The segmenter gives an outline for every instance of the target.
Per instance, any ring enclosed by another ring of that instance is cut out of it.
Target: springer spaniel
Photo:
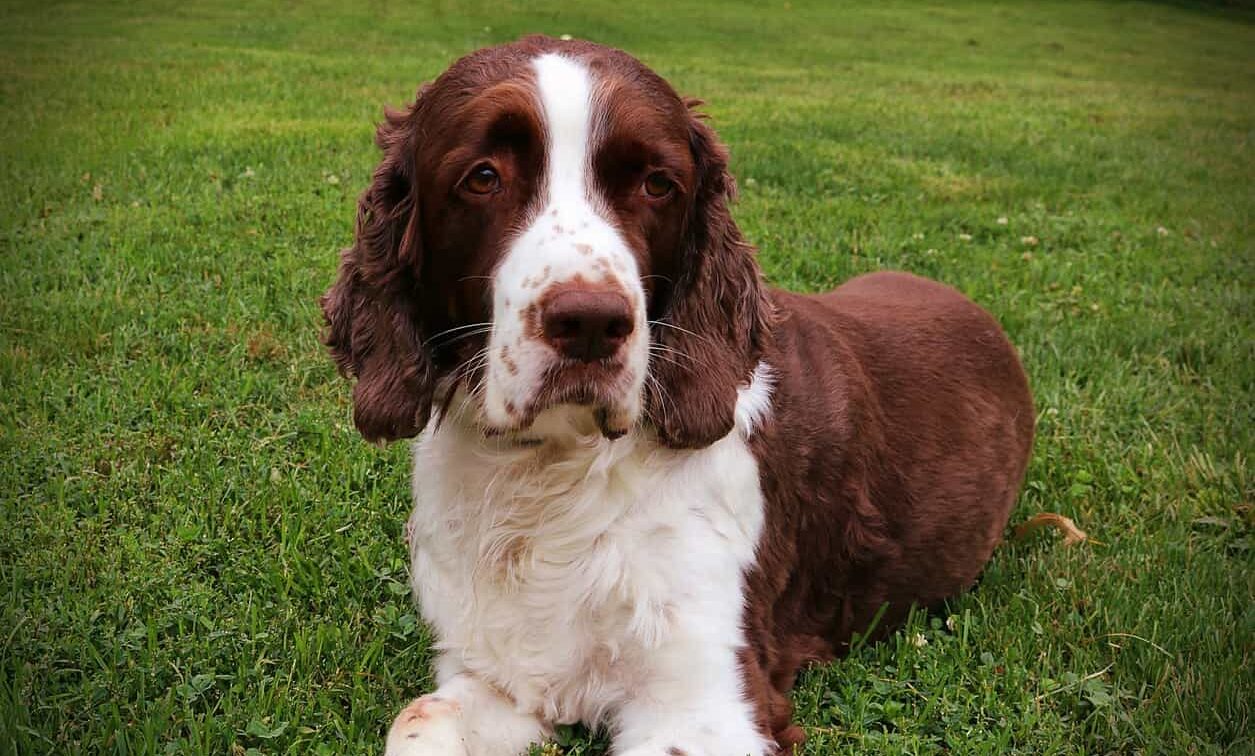
[[[805,296],[769,288],[727,208],[734,191],[725,149],[707,123],[664,80],[626,53],[585,42],[530,37],[463,57],[377,129],[383,158],[359,204],[355,244],[343,253],[337,280],[323,299],[330,351],[343,372],[358,379],[353,391],[355,425],[371,441],[419,436],[413,448],[412,583],[424,617],[436,634],[438,690],[406,706],[387,735],[387,754],[418,756],[517,756],[567,722],[607,727],[619,756],[756,756],[789,751],[804,735],[791,720],[790,689],[801,666],[841,656],[856,634],[884,636],[916,605],[932,605],[971,586],[1001,537],[1024,473],[1033,434],[1033,404],[1016,353],[992,317],[951,288],[901,272],[861,276],[825,295]]]

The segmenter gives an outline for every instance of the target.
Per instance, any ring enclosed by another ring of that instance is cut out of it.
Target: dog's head
[[[732,430],[737,387],[748,382],[771,316],[757,266],[728,213],[733,189],[725,149],[699,115],[663,79],[622,51],[582,42],[531,36],[513,44],[481,50],[456,62],[402,111],[388,112],[375,137],[384,155],[359,203],[355,244],[343,253],[338,279],[321,301],[329,327],[325,340],[342,372],[355,377],[355,424],[369,440],[412,436],[454,404],[487,434],[516,433],[543,437],[555,416],[581,415],[611,438],[641,423],[652,425],[665,445],[703,447]]]

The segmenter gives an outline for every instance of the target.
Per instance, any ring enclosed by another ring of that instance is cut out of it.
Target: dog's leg
[[[549,736],[550,728],[535,716],[519,713],[505,696],[467,673],[461,673],[450,678],[434,693],[416,699],[403,709],[394,721],[388,733],[385,752],[386,756],[521,756],[532,743],[541,742]]]
[[[753,706],[743,698],[743,685],[735,648],[715,644],[692,642],[667,646],[651,660],[649,676],[642,688],[619,712],[615,751],[616,756],[762,756],[773,752],[773,747],[755,727]]]

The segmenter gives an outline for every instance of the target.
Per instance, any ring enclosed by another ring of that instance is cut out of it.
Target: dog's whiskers
[[[674,324],[658,320],[647,320],[649,326],[656,326],[669,328],[693,337],[704,342],[713,344],[714,342],[707,337],[701,334]]]
[[[485,321],[483,322],[471,323],[453,327],[440,332],[426,339],[422,345],[425,348],[431,348],[442,337],[448,334],[464,331],[471,329],[481,329],[472,333],[476,334],[491,330],[493,326],[492,322]]]

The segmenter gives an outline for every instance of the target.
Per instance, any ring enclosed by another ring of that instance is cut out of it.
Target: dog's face
[[[547,414],[584,412],[608,438],[620,435],[647,417],[666,443],[681,447],[710,443],[731,429],[736,387],[750,375],[767,314],[755,263],[727,214],[726,153],[706,126],[660,77],[623,52],[579,42],[530,37],[512,45],[482,50],[455,63],[403,112],[389,113],[376,138],[385,155],[360,203],[356,244],[344,253],[339,279],[322,301],[330,327],[327,341],[343,370],[358,377],[355,397],[357,426],[371,439],[413,435],[425,425],[432,411],[457,400],[486,433],[544,434]]]

